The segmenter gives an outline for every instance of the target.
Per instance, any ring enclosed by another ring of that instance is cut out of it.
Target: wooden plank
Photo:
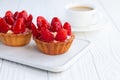
[[[0,69],[1,69],[0,74],[0,80],[34,80],[32,79],[39,80],[47,80],[47,73],[44,71],[32,68],[19,64],[4,60],[1,68]]]
[[[96,46],[89,51],[91,51],[91,55],[93,56],[94,63],[95,61],[96,71],[97,71],[99,75],[101,80],[118,80],[120,79],[119,75],[120,73],[120,69],[119,65],[120,65],[119,61],[120,61],[119,53],[120,51],[118,46],[119,44],[113,46],[113,44],[114,44],[119,41],[116,41],[116,39],[120,40],[120,38],[118,39],[119,38],[113,39],[117,42],[113,42],[113,40],[110,35],[113,34],[113,33],[110,34],[109,32],[109,35],[107,34],[109,37],[106,36],[108,39],[108,40],[106,39],[102,40],[103,38],[103,35],[100,36],[99,34],[98,37],[99,35],[99,40],[94,40],[95,45]],[[100,44],[98,46],[98,43],[102,43]],[[104,37],[105,39],[105,35]],[[100,39],[101,38],[101,41]]]
[[[120,27],[119,27],[120,25],[119,20],[120,22],[120,18],[119,14],[120,14],[119,8],[120,4],[119,6],[120,2],[119,0],[109,0],[111,1],[107,0],[97,0],[101,5],[105,11],[108,16],[109,16],[109,20],[110,18],[113,24],[114,24],[118,31],[120,31]],[[109,5],[108,3],[109,1]]]
[[[107,28],[102,30],[98,32],[94,32],[90,34],[90,33],[88,34],[87,32],[86,36],[88,40],[92,41],[95,45],[95,47],[94,48],[89,51],[91,51],[91,55],[92,55],[95,62],[96,70],[97,70],[101,80],[119,80],[120,78],[119,76],[120,72],[120,67],[119,69],[120,63],[120,58],[119,51],[120,53],[119,42],[120,38],[119,35],[120,33],[117,31],[119,31],[117,27],[115,26],[118,25],[114,23],[112,19],[108,13],[106,9],[113,10],[110,7],[111,6],[106,6],[112,4],[111,1],[105,0],[101,2],[98,1],[98,0],[96,0],[97,5],[98,6],[102,8],[103,8],[101,12],[103,12],[106,17],[104,18],[107,19]],[[97,1],[99,2],[97,4]],[[110,2],[110,4],[107,3]],[[115,11],[111,11],[113,12]],[[103,4],[105,5],[102,5]]]
[[[79,60],[72,66],[71,67],[71,68],[64,72],[60,73],[50,73],[49,71],[48,76],[49,76],[48,79],[51,80],[79,80],[77,79],[82,80],[100,80],[98,78],[98,74],[97,76],[96,71],[93,63],[92,58],[89,52],[86,52],[85,54],[81,56]]]

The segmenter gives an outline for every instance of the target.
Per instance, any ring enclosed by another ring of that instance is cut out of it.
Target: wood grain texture
[[[72,80],[80,80],[78,79],[83,80],[89,80],[87,79],[92,80],[99,80],[98,77],[98,76],[95,69],[92,59],[91,54],[89,52],[88,50],[84,55],[82,55],[79,59],[71,68],[66,71],[61,73],[58,73],[54,74],[56,73],[51,73],[49,72],[48,76],[49,74],[49,80],[69,80],[67,79]]]
[[[0,80],[34,80],[32,79],[39,80],[47,80],[47,72],[40,70],[32,68],[19,64],[4,60],[3,59],[3,63],[1,67],[0,76]]]
[[[119,21],[120,21],[119,13],[120,13],[119,9],[119,5],[120,1],[118,0],[110,0],[112,1],[106,0],[47,0],[49,1],[41,0],[29,0],[31,1],[23,0],[11,0],[9,1],[5,0],[1,0],[0,3],[0,16],[3,16],[6,10],[10,10],[14,11],[18,10],[19,11],[23,10],[23,9],[28,11],[26,12],[33,14],[34,18],[34,22],[36,22],[36,17],[40,15],[44,16],[50,21],[52,17],[57,16],[64,22],[65,18],[65,12],[64,8],[66,4],[71,3],[85,3],[97,5],[95,6],[99,8],[99,13],[105,17],[102,19],[106,19],[107,21],[104,26],[105,28],[101,30],[97,31],[90,32],[74,33],[80,38],[90,40],[92,43],[92,47],[83,55],[80,58],[71,68],[64,72],[60,73],[53,73],[46,71],[36,69],[32,68],[19,64],[4,60],[0,60],[0,80],[47,80],[120,80],[120,75],[119,77],[120,71],[120,47],[119,49],[120,42],[119,44],[120,38],[119,34],[120,29],[119,25],[120,25]]]
[[[119,17],[120,11],[119,12],[120,6],[119,8],[120,1],[118,0],[109,0],[111,1],[107,0],[97,0],[103,8],[105,11],[107,15],[112,22],[113,25],[114,23],[114,26],[118,29],[116,30],[120,31],[120,26],[119,28],[120,24],[119,22],[120,20],[120,15]]]

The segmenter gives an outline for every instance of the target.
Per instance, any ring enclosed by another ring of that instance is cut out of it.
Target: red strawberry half
[[[63,26],[63,28],[67,30],[67,34],[70,35],[71,35],[71,25],[67,22],[65,22]]]
[[[41,35],[40,39],[43,41],[48,42],[52,42],[54,40],[54,36],[48,29],[42,28],[40,33]]]
[[[13,25],[15,21],[13,17],[9,15],[5,16],[5,18],[6,22],[10,25]]]
[[[50,25],[47,20],[43,17],[42,16],[38,16],[37,19],[37,25],[39,30],[41,30],[41,27],[45,27],[45,28],[49,29]]]
[[[12,16],[13,18],[13,13],[10,11],[6,11],[5,16]]]
[[[26,23],[25,23],[27,28],[31,29],[32,22],[33,16],[30,14],[27,19]]]
[[[57,34],[55,38],[55,40],[60,41],[65,41],[67,38],[67,33],[66,29],[62,29],[64,28],[60,29],[57,33]]]
[[[27,12],[24,10],[20,12],[19,11],[18,18],[24,18],[26,20],[28,16]]]
[[[38,38],[40,35],[38,32],[38,31],[35,25],[32,23],[31,26],[32,32],[34,37]]]
[[[17,20],[19,12],[17,11],[16,11],[13,16],[14,20]]]
[[[60,20],[58,19],[60,18],[54,17],[51,22],[51,31],[56,32],[60,29],[62,28],[62,24]]]
[[[0,18],[0,32],[5,33],[10,29],[9,26],[3,18]]]
[[[15,23],[12,27],[12,31],[16,34],[23,33],[25,30],[25,26],[23,20],[23,18],[18,18],[20,19],[17,19]]]
[[[8,24],[13,25],[15,20],[14,21],[13,14],[11,11],[7,11],[5,14],[5,20]]]

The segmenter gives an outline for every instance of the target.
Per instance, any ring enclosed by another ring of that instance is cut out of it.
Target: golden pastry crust
[[[27,45],[29,42],[30,42],[32,33],[30,32],[23,34],[19,34],[5,33],[0,33],[0,41],[4,44],[10,46],[14,46],[14,47]]]
[[[75,37],[73,34],[72,34],[70,39],[67,40],[63,42],[57,41],[59,42],[45,42],[35,38],[34,39],[36,43],[39,50],[44,53],[50,55],[57,55],[62,54],[66,52],[67,52],[71,45]]]

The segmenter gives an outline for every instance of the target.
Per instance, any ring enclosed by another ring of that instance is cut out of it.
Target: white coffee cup
[[[78,29],[78,28],[81,29],[87,28],[87,26],[96,24],[97,23],[97,19],[98,15],[97,17],[96,10],[97,10],[95,6],[91,5],[87,5],[83,4],[85,5],[81,4],[83,5],[77,4],[70,4],[65,7],[66,9],[66,18],[69,23],[75,28]]]

